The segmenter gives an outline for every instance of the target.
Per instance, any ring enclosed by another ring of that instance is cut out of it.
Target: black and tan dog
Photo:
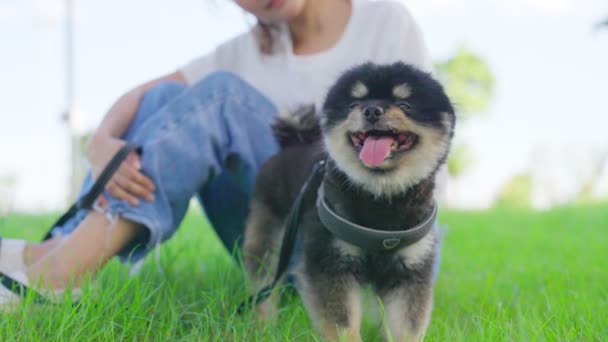
[[[325,203],[336,215],[349,222],[383,232],[403,232],[435,215],[434,189],[436,172],[446,161],[456,120],[452,106],[441,85],[428,74],[401,63],[389,65],[367,64],[353,68],[342,75],[328,93],[321,114],[306,113],[280,120],[274,128],[283,150],[266,163],[259,174],[246,232],[244,250],[246,268],[255,287],[266,285],[273,271],[284,230],[284,221],[299,191],[317,160],[326,159],[325,175],[313,187],[323,186]],[[434,228],[407,245],[389,243],[382,248],[370,248],[345,241],[322,223],[316,203],[317,191],[304,197],[299,237],[303,242],[303,255],[298,255],[296,271],[298,289],[313,321],[327,339],[336,339],[343,335],[349,340],[359,340],[361,313],[360,295],[363,287],[369,283],[383,303],[390,332],[394,341],[422,339],[429,323],[433,300],[432,277],[438,239]],[[258,308],[260,314],[268,313],[272,305],[269,300]]]

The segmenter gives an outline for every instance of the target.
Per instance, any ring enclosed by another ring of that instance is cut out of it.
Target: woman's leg
[[[129,128],[123,137],[126,140],[131,140],[144,122],[157,115],[160,109],[179,94],[186,89],[186,86],[175,82],[165,82],[161,83],[144,94],[134,119]],[[53,228],[51,232],[52,238],[41,243],[33,243],[26,246],[24,258],[26,265],[34,264],[47,254],[50,250],[56,247],[61,240],[61,236],[66,236],[72,233],[76,228],[85,218],[89,212],[89,210],[84,209],[79,211],[75,215],[62,225]],[[93,184],[91,173],[89,171],[86,175],[79,193],[79,197],[84,196],[91,188]]]
[[[92,210],[70,235],[63,239],[39,261],[31,265],[26,271],[27,276],[31,283],[39,284],[44,288],[52,288],[63,289],[71,283],[78,287],[86,274],[93,274],[122,249],[128,242],[133,240],[143,229],[138,223],[122,219],[118,219],[114,224],[109,222],[106,216]]]
[[[27,273],[30,279],[44,279],[45,284],[54,287],[62,287],[73,277],[77,279],[82,275],[95,271],[112,256],[116,254],[133,259],[141,258],[150,248],[167,239],[173,234],[185,214],[190,198],[200,189],[226,170],[227,163],[234,161],[239,165],[239,183],[247,196],[251,193],[256,173],[261,164],[278,150],[270,127],[276,115],[276,108],[258,92],[240,79],[229,73],[217,72],[182,92],[158,111],[157,115],[147,120],[134,135],[132,140],[142,145],[143,151],[141,159],[144,172],[153,179],[156,185],[155,202],[142,202],[135,208],[108,195],[109,211],[118,218],[114,223],[103,214],[92,212],[78,226],[74,232],[44,258],[29,268]],[[58,276],[53,276],[57,268],[63,269]]]
[[[224,172],[211,181],[198,191],[197,198],[201,204],[209,221],[229,253],[240,247],[242,243],[246,220],[249,210],[249,201],[251,197],[250,185],[243,182],[242,180],[247,178],[243,174],[238,165],[233,165],[229,167]]]

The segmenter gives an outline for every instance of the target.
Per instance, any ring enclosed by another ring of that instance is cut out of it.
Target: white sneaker
[[[24,272],[20,270],[7,275],[0,273],[0,311],[10,311],[16,308],[25,298],[28,293],[32,296],[35,303],[44,304],[46,303],[55,304],[62,301],[65,290],[47,290],[33,291],[29,286],[29,281],[27,276]],[[70,300],[75,303],[82,297],[82,291],[78,288],[70,290]]]
[[[27,243],[25,240],[15,239],[8,239],[0,237],[0,272],[6,274],[25,269],[24,252]]]

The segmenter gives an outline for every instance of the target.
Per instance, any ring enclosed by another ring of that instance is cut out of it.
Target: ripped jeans
[[[250,85],[236,76],[226,72],[216,72],[189,87],[173,82],[162,83],[147,92],[144,96],[134,119],[123,138],[141,145],[143,149],[141,160],[143,173],[152,179],[156,186],[154,202],[140,201],[139,206],[133,206],[106,193],[109,212],[139,224],[147,229],[130,244],[118,254],[123,260],[138,261],[153,247],[170,238],[177,230],[186,212],[191,198],[196,196],[222,242],[230,251],[241,243],[256,173],[261,165],[279,150],[270,127],[277,114],[277,109],[270,101]],[[52,234],[69,235],[87,215],[88,210],[81,210],[65,224],[54,228]],[[81,196],[91,188],[92,180],[89,172],[82,187]]]

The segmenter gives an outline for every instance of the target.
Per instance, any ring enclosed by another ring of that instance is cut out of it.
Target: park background
[[[601,0],[523,0],[505,1],[457,0],[411,0],[406,2],[420,24],[439,73],[455,101],[460,117],[451,167],[452,172],[447,205],[459,208],[487,208],[506,202],[543,209],[583,199],[599,199],[608,196],[608,111],[606,104],[608,69],[608,27],[602,30],[601,21],[607,16],[608,4]],[[72,1],[71,49],[67,46],[65,0],[1,0],[0,5],[0,65],[2,104],[0,115],[0,207],[33,212],[59,210],[71,199],[69,188],[72,172],[71,142],[82,141],[97,125],[111,104],[123,93],[141,82],[175,69],[250,27],[255,22],[230,1],[218,0],[142,1]],[[70,122],[61,119],[69,109]]]

